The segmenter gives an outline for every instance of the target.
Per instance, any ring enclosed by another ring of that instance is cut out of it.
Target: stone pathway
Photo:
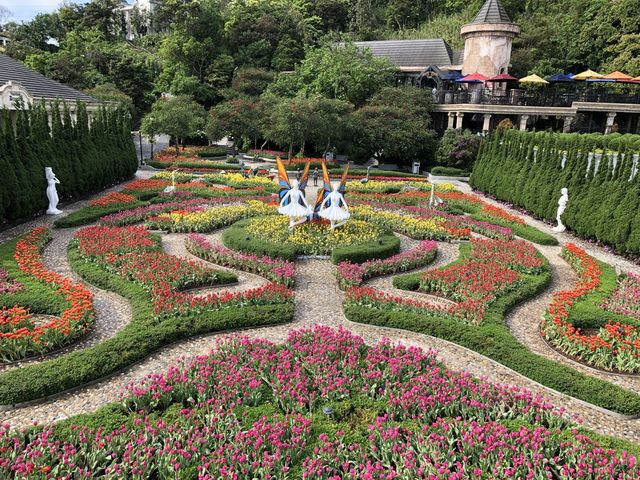
[[[336,267],[324,260],[303,260],[298,262],[295,292],[295,319],[291,324],[246,330],[238,333],[254,338],[265,338],[274,342],[283,342],[290,330],[318,323],[336,327],[342,325],[361,336],[371,345],[386,336],[400,343],[438,350],[438,356],[449,368],[465,370],[476,376],[492,381],[525,388],[545,396],[556,405],[564,407],[569,414],[581,417],[587,427],[600,432],[640,442],[640,420],[630,420],[550,390],[483,356],[447,341],[411,332],[352,323],[344,318],[341,307],[343,294],[338,288],[334,273]],[[162,372],[170,365],[183,358],[207,353],[214,348],[218,339],[229,334],[213,334],[178,343],[164,348],[124,372],[98,383],[33,406],[18,408],[0,414],[0,421],[8,422],[15,426],[24,426],[36,421],[46,424],[81,413],[90,412],[107,403],[118,400],[118,393],[127,383],[140,381],[146,374]],[[539,321],[553,292],[567,288],[575,282],[575,275],[568,266],[558,255],[559,247],[544,247],[543,251],[548,257],[554,269],[554,282],[546,292],[515,309],[506,320],[516,337],[535,350],[542,345],[535,344],[531,335],[538,330]],[[184,248],[182,235],[163,235],[163,247],[170,253],[189,258],[193,258]],[[435,268],[455,257],[457,246],[439,243],[442,255],[429,268]],[[614,264],[620,262],[619,258],[599,250],[597,257]],[[621,384],[625,377],[598,373],[611,382]],[[372,280],[371,284],[389,287],[389,278]],[[560,237],[563,242],[567,239],[579,243],[576,239],[565,234]],[[212,241],[219,238],[216,233],[209,236]],[[586,245],[590,252],[599,247]],[[638,391],[637,386],[628,384],[628,388]],[[537,221],[535,225],[545,231],[551,230],[542,228]],[[64,234],[56,230],[55,236]]]

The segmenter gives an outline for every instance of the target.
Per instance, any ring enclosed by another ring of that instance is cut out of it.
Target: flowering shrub
[[[60,317],[55,317],[45,322],[36,323],[27,309],[19,306],[1,310],[0,315],[0,359],[5,362],[45,353],[69,343],[89,330],[94,322],[93,295],[84,286],[76,284],[56,273],[49,271],[42,262],[40,255],[41,250],[50,239],[50,233],[48,229],[41,227],[34,229],[17,242],[14,257],[19,269],[26,274],[41,282],[56,287],[56,294],[62,296],[69,302],[69,306],[62,313]]]
[[[400,213],[376,209],[371,206],[365,205],[359,205],[351,208],[352,218],[371,222],[386,228],[403,234],[415,239],[419,239],[446,240],[454,238],[464,239],[469,237],[470,231],[468,228],[456,229],[448,229],[445,225],[444,219],[440,217],[426,218],[417,218]]]
[[[596,260],[579,247],[569,242],[562,250],[562,257],[577,271],[579,278],[578,284],[572,289],[556,293],[545,315],[541,330],[544,337],[557,349],[588,364],[597,368],[632,373],[640,372],[640,333],[635,326],[609,323],[592,334],[582,332],[569,321],[569,314],[571,307],[576,300],[596,290],[600,285],[601,270]]]
[[[76,232],[79,253],[86,259],[97,263],[108,271],[115,273],[142,286],[150,294],[155,314],[161,316],[193,314],[204,311],[243,306],[283,303],[288,301],[292,293],[283,286],[272,284],[259,288],[238,293],[221,292],[200,296],[179,290],[208,285],[224,283],[235,280],[234,276],[207,268],[198,263],[184,260],[161,251],[157,241],[143,227],[135,226],[119,227],[94,226],[84,228]]]
[[[132,203],[137,200],[135,196],[128,194],[120,192],[112,192],[90,201],[89,204],[93,207],[102,207],[119,204],[124,205]]]
[[[9,276],[9,272],[4,268],[0,268],[0,294],[12,294],[23,290],[24,286],[22,283],[18,282]]]
[[[604,301],[602,307],[609,311],[629,316],[640,319],[640,276],[632,273],[628,273],[619,281],[618,286],[611,296]]]
[[[192,174],[188,173],[181,172],[175,171],[176,172],[170,171],[162,171],[153,175],[152,179],[158,179],[165,180],[171,182],[175,179],[175,183],[188,183],[192,181],[194,177]]]
[[[346,289],[355,286],[361,285],[367,278],[394,273],[406,271],[426,265],[433,261],[437,252],[437,243],[433,241],[427,240],[421,242],[418,246],[405,252],[397,254],[385,259],[370,260],[360,264],[352,263],[348,261],[342,262],[338,265],[336,275],[341,289]]]
[[[479,211],[487,205],[481,198],[476,195],[461,193],[463,192],[452,191],[450,192],[439,192],[438,196],[448,205],[458,208],[466,212],[474,213]]]
[[[257,274],[263,276],[272,282],[284,285],[288,287],[292,287],[294,283],[295,269],[295,264],[289,261],[277,258],[273,258],[266,256],[258,256],[235,251],[218,244],[213,244],[204,237],[197,234],[190,234],[185,243],[188,250],[193,254],[215,264]]]
[[[273,214],[277,212],[274,207],[263,202],[250,200],[244,205],[236,205],[202,209],[200,208],[178,210],[162,214],[156,217],[148,218],[146,223],[150,228],[174,232],[208,232],[233,223],[244,218]]]
[[[123,404],[132,414],[115,432],[73,425],[62,432],[50,428],[25,434],[13,434],[5,427],[0,428],[0,475],[4,478],[135,478],[264,479],[307,478],[311,479],[368,478],[454,479],[527,478],[589,479],[598,478],[633,479],[640,475],[634,456],[604,448],[580,433],[560,434],[570,424],[547,401],[524,390],[478,381],[467,373],[449,371],[436,361],[434,352],[383,342],[371,347],[345,330],[319,327],[291,332],[284,345],[238,337],[221,340],[215,351],[179,366],[171,366],[165,375],[151,375],[137,385],[129,385],[123,395]],[[526,425],[510,428],[510,420]]]
[[[246,232],[254,238],[267,242],[293,246],[298,254],[311,255],[329,255],[335,248],[354,245],[359,245],[379,239],[385,232],[380,227],[367,222],[356,220],[351,220],[341,227],[333,230],[324,222],[309,222],[296,226],[293,230],[288,230],[289,218],[281,216],[270,216],[254,219],[245,228]]]

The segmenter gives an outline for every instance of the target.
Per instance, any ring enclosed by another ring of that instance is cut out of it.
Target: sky
[[[51,12],[57,9],[63,1],[61,0],[0,0],[0,6],[3,6],[7,8],[12,12],[12,17],[8,20],[18,22],[29,21],[39,13]],[[80,3],[82,2],[76,1],[72,3]]]

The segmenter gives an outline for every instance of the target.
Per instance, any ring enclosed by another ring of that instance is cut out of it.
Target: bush
[[[470,176],[471,172],[461,169],[452,167],[436,166],[431,169],[431,175],[447,176],[460,177],[465,177]]]
[[[360,245],[341,247],[334,249],[331,255],[331,260],[333,264],[338,264],[344,261],[349,261],[353,263],[362,263],[368,260],[375,259],[383,259],[396,254],[400,251],[400,239],[392,233],[387,233],[374,242],[370,242]]]
[[[141,287],[105,271],[95,264],[83,261],[76,247],[69,250],[70,261],[74,269],[85,281],[98,287],[118,293],[132,302],[133,320],[115,336],[93,347],[70,353],[64,356],[0,374],[0,404],[9,405],[38,399],[80,386],[118,372],[143,359],[161,347],[196,335],[234,329],[290,322],[294,316],[292,303],[219,310],[189,316],[171,317],[161,321],[155,320],[152,306],[147,292]]]
[[[467,171],[471,170],[476,159],[481,142],[481,137],[474,134],[469,130],[454,130],[450,129],[445,131],[444,135],[440,141],[436,155],[436,161],[439,166],[446,167],[451,167],[462,170]]]
[[[197,156],[202,157],[227,157],[227,147],[209,147],[209,148],[197,151]]]
[[[56,220],[53,225],[57,228],[67,228],[80,226],[95,222],[105,215],[148,205],[148,202],[138,201],[124,205],[122,204],[110,205],[102,207],[96,207],[88,206],[74,212]]]

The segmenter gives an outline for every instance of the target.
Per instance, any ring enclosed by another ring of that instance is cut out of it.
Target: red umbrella
[[[514,81],[518,81],[518,79],[506,73],[504,73],[488,79],[485,81],[492,82],[503,82]]]
[[[476,73],[470,74],[456,80],[456,82],[461,83],[483,83],[487,81],[487,77],[477,72]]]

